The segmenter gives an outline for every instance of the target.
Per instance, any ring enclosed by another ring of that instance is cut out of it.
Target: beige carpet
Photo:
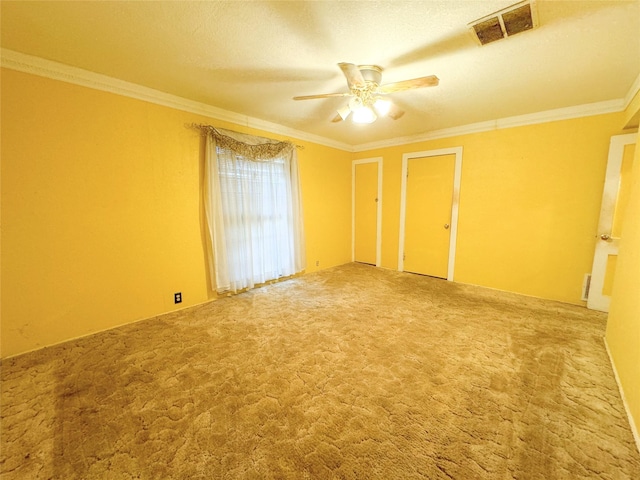
[[[636,449],[603,342],[606,316],[581,308],[360,265],[350,264],[305,276],[8,360],[2,364],[2,422],[0,464],[3,479],[448,479],[640,479],[640,455]]]

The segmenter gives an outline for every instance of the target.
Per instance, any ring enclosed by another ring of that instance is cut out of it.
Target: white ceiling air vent
[[[469,28],[475,40],[481,45],[485,45],[494,41],[511,36],[524,31],[533,29],[538,26],[537,12],[535,4],[535,0],[525,0],[470,23]]]

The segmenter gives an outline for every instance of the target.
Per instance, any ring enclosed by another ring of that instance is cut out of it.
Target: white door
[[[588,308],[605,312],[609,310],[610,298],[617,258],[622,222],[630,188],[631,171],[634,155],[637,133],[620,135],[611,137],[603,195],[596,239],[596,245],[593,263],[591,280],[587,303]]]

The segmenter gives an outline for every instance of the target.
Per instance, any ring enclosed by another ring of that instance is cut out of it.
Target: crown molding
[[[523,115],[504,118],[496,120],[498,129],[530,125],[555,121],[565,120],[604,114],[622,112],[625,107],[623,99],[611,100],[562,108]]]
[[[633,82],[624,99],[624,108],[626,109],[634,98],[636,94],[640,91],[640,73],[636,78],[634,82]]]
[[[420,134],[358,145],[354,146],[354,151],[359,152],[381,148],[392,147],[438,139],[508,128],[531,125],[604,114],[622,112],[625,108],[625,99],[612,100],[575,106],[498,119],[432,131]]]
[[[353,146],[267,121],[225,110],[203,103],[195,101],[104,75],[37,57],[6,49],[1,49],[1,67],[10,69],[128,97],[200,115],[206,116],[211,118],[265,131],[346,151],[353,152]]]
[[[194,101],[129,82],[37,57],[6,49],[1,49],[0,54],[2,67],[132,98],[248,127],[349,152],[359,152],[432,140],[502,129],[623,111],[630,103],[640,88],[640,74],[635,80],[625,97],[620,99],[563,108],[481,122],[369,143],[352,145],[287,127],[275,123],[225,110],[203,103]]]

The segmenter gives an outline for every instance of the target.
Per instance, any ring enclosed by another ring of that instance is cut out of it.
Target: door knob
[[[600,237],[602,240],[608,241],[610,239],[610,235],[606,234],[601,234]]]
[[[447,229],[449,229],[450,224],[449,226],[449,224],[444,224],[444,228]]]

